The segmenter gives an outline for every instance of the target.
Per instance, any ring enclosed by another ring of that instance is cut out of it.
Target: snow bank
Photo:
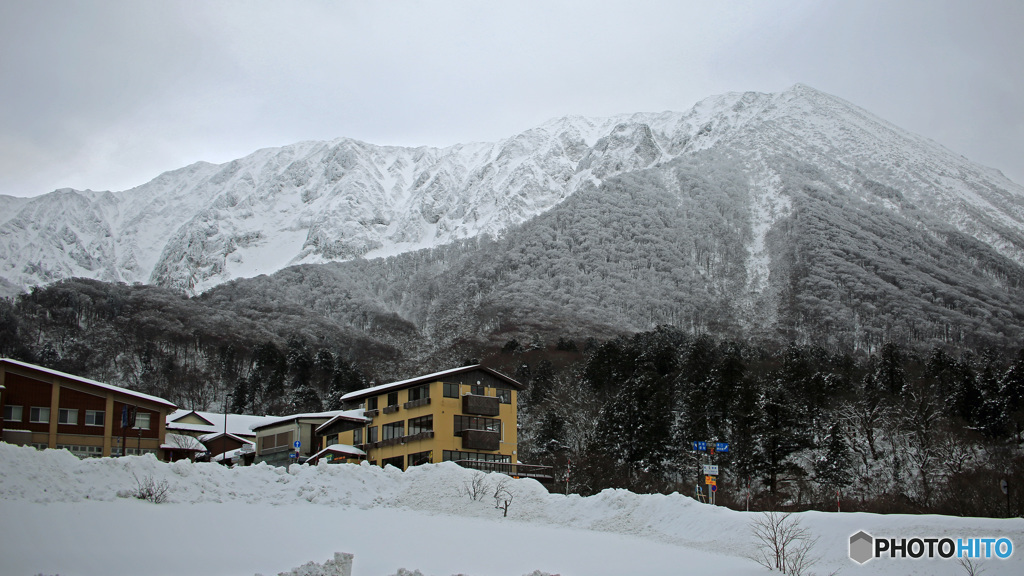
[[[419,466],[406,471],[365,465],[294,465],[287,469],[264,465],[230,468],[210,463],[161,463],[151,456],[81,460],[64,451],[40,451],[0,443],[0,564],[0,573],[123,574],[97,561],[102,570],[88,571],[89,538],[96,539],[100,557],[105,557],[104,541],[119,541],[126,531],[116,528],[143,515],[149,528],[125,535],[133,544],[124,547],[144,561],[148,554],[168,557],[166,541],[192,542],[225,533],[230,537],[202,552],[192,545],[182,564],[161,564],[165,573],[238,574],[284,570],[342,551],[355,553],[354,576],[383,576],[404,564],[429,574],[522,575],[539,569],[562,574],[660,574],[686,572],[758,574],[764,571],[749,559],[753,541],[748,527],[755,515],[702,504],[681,495],[639,495],[623,490],[608,490],[591,497],[550,494],[537,481],[486,474],[481,498],[474,500],[467,493],[478,473],[450,463]],[[861,568],[847,558],[848,537],[861,529],[876,535],[936,537],[1009,537],[1017,546],[1024,544],[1024,520],[845,513],[800,513],[801,523],[819,538],[820,573],[839,570],[869,574],[956,574],[960,568],[953,561],[874,560]],[[144,479],[168,485],[168,500],[158,505],[117,496],[135,490]],[[1010,559],[984,561],[989,574],[1024,573],[1023,553],[1016,551]],[[495,507],[494,490],[503,479],[515,495],[506,518]],[[103,534],[112,527],[117,538]],[[78,560],[56,561],[67,555]]]

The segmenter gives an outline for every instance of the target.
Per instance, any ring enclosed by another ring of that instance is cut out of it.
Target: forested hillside
[[[549,355],[528,351],[512,343],[496,361],[506,366],[518,365],[517,376],[530,385],[522,415],[522,458],[566,468],[570,461],[569,489],[589,494],[610,486],[642,491],[678,491],[692,494],[704,461],[690,447],[697,440],[728,442],[731,449],[714,457],[721,468],[719,502],[743,508],[749,492],[752,508],[785,506],[834,510],[840,499],[843,511],[868,510],[1002,516],[1024,514],[1024,501],[1015,493],[1008,502],[998,488],[1000,478],[1018,486],[1024,479],[1024,457],[1020,449],[1024,427],[1024,348],[1008,356],[989,350],[952,355],[938,348],[918,354],[888,342],[876,354],[857,358],[815,346],[790,345],[774,352],[740,342],[690,335],[672,328],[664,327],[617,338],[576,353],[578,344],[564,339]]]

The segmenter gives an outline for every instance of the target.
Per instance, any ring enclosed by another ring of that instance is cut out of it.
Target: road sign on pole
[[[706,475],[717,476],[719,473],[719,465],[709,465],[705,464],[703,467],[703,473]]]

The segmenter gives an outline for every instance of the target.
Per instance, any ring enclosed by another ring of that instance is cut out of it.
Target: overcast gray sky
[[[732,91],[778,92],[800,82],[841,97],[1024,184],[1024,2],[1013,0],[704,1],[542,1],[232,2],[106,0],[29,2],[0,0],[0,195],[35,196],[62,187],[123,190],[195,161],[225,162],[264,147],[347,136],[378,144],[442,146],[467,141],[494,141],[566,113],[599,116],[638,111],[685,110],[706,96]]]

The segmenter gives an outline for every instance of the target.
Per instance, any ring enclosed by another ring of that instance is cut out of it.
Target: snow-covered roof
[[[359,423],[365,423],[373,421],[364,415],[364,410],[360,409],[355,409],[342,412],[321,425],[316,429],[316,433],[320,433],[320,431],[328,427],[338,421],[343,420]]]
[[[171,407],[176,409],[176,405],[162,398],[115,386],[101,382],[28,363],[8,358],[1,358],[0,363],[7,363],[75,381],[92,386],[137,398],[143,400]]]
[[[329,453],[360,457],[361,456],[366,456],[366,453],[362,450],[353,446],[344,444],[332,444],[309,457],[308,461],[313,461],[318,459],[324,455]]]
[[[221,432],[206,434],[199,437],[199,441],[205,443],[216,439],[221,437],[225,434]],[[227,437],[237,441],[244,444],[254,444],[253,442],[247,439],[238,436],[229,432],[227,433]]]
[[[200,441],[191,436],[171,433],[167,433],[163,444],[160,449],[171,450],[202,451],[208,450]]]
[[[220,433],[224,431],[224,413],[188,410],[181,409],[174,412],[167,417],[166,424],[167,429],[207,434]],[[277,419],[277,417],[239,414],[228,414],[228,433],[238,436],[253,436],[252,428],[266,422]],[[190,414],[193,414],[213,424],[209,425],[175,421],[186,417]]]
[[[252,427],[251,430],[254,431],[264,428],[282,424],[302,419],[330,419],[346,411],[338,410],[324,412],[295,414],[281,417],[271,417],[266,421]]]
[[[422,383],[437,381],[446,376],[477,370],[485,372],[508,383],[509,385],[518,389],[523,389],[524,385],[509,377],[495,370],[477,364],[429,374],[401,381],[393,382],[356,391],[343,395],[341,401],[347,401],[361,399],[379,394],[388,391],[406,388]]]

